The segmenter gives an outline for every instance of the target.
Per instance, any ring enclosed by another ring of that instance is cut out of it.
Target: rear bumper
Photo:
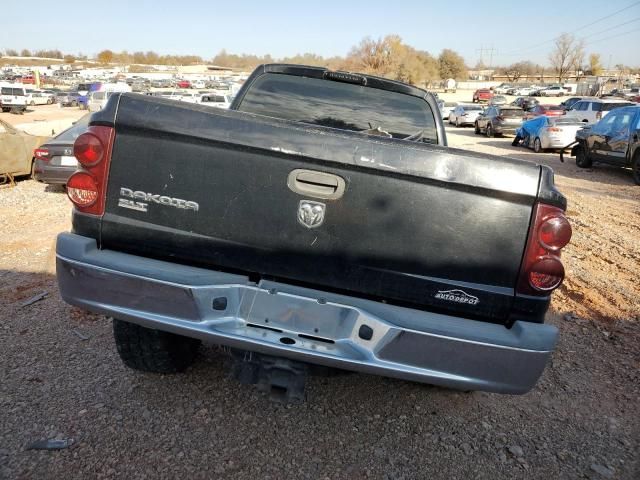
[[[456,388],[516,394],[525,393],[536,384],[556,343],[558,332],[554,326],[517,321],[510,330],[502,326],[388,305],[382,303],[268,281],[252,282],[245,276],[180,265],[96,248],[95,240],[64,232],[57,238],[57,276],[61,295],[66,302],[99,313],[142,325],[240,349],[289,358],[310,363]],[[365,335],[368,326],[372,337]]]
[[[66,184],[70,176],[76,171],[76,167],[68,166],[52,166],[47,162],[36,160],[34,167],[34,178],[38,181],[50,184]]]

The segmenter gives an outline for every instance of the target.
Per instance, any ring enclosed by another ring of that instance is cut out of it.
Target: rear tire
[[[486,136],[489,138],[491,138],[493,134],[491,126],[491,124],[487,124],[486,129]]]
[[[632,175],[633,179],[636,184],[636,185],[640,185],[640,152],[634,155],[631,165],[632,169]]]
[[[113,319],[113,328],[114,338],[120,358],[127,367],[137,370],[155,373],[175,373],[183,371],[193,363],[196,357],[200,341],[171,333],[147,328],[121,320]]]
[[[477,135],[481,134],[481,132],[477,122],[475,122],[474,129],[474,133]]]
[[[534,139],[533,148],[534,152],[536,153],[540,153],[543,151],[539,137],[537,137]]]
[[[585,151],[584,147],[580,146],[576,151],[576,165],[580,168],[590,168],[592,165],[592,161],[588,156]]]
[[[461,124],[460,126],[459,120],[456,116],[456,119],[455,124],[456,128],[460,128]]]

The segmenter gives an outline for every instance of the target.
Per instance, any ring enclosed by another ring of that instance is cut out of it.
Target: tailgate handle
[[[290,172],[287,182],[288,187],[296,193],[307,196],[324,199],[337,199],[343,196],[345,188],[345,181],[340,176],[328,173],[303,169],[297,169]]]

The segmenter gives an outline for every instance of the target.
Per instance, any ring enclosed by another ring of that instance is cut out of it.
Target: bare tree
[[[574,36],[568,33],[564,33],[556,39],[554,48],[549,57],[550,62],[556,73],[559,83],[568,76],[569,72],[579,69],[584,61],[584,42],[581,40],[576,40]]]

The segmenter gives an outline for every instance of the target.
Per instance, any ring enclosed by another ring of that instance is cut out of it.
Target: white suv
[[[599,99],[595,98],[591,99],[583,99],[573,104],[570,110],[566,112],[565,118],[571,118],[591,124],[598,122],[602,118],[610,111],[620,107],[637,105],[634,103],[622,100],[606,99]]]
[[[27,109],[27,92],[25,88],[22,84],[2,84],[0,87],[0,104],[3,112],[8,112],[11,110],[15,110],[23,112]]]

